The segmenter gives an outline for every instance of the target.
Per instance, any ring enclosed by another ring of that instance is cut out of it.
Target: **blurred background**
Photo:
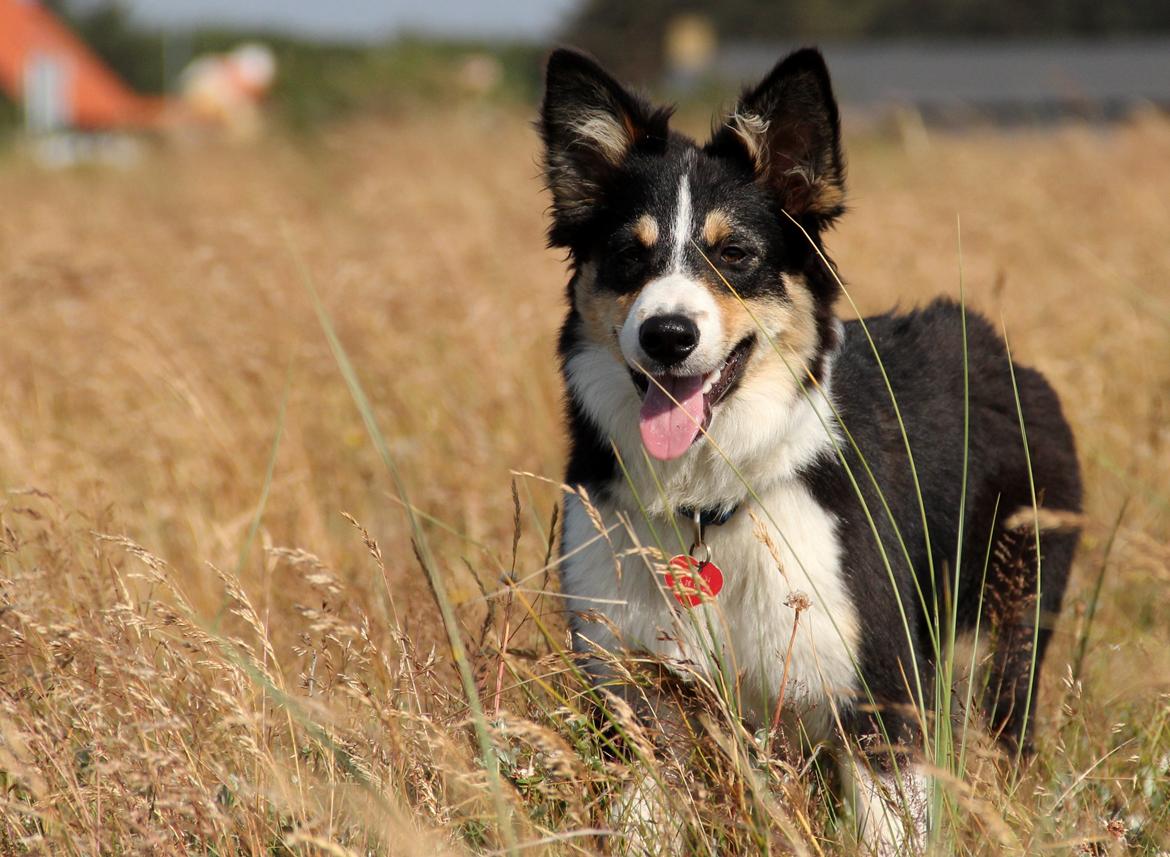
[[[545,246],[546,210],[535,118],[543,58],[555,42],[588,48],[620,76],[680,105],[674,127],[706,136],[714,113],[794,46],[821,45],[842,101],[850,210],[826,240],[850,290],[841,312],[878,312],[960,294],[1008,335],[1014,356],[1052,379],[1076,433],[1088,490],[1086,531],[1044,676],[1037,734],[1040,761],[1017,790],[977,777],[965,854],[1166,854],[1170,840],[1170,350],[1170,6],[1166,0],[723,0],[719,2],[290,0],[0,0],[0,853],[388,853],[371,842],[405,842],[423,857],[505,847],[473,745],[442,622],[414,553],[403,504],[414,506],[452,603],[482,699],[563,750],[571,774],[550,774],[530,748],[501,751],[511,800],[533,839],[596,826],[602,761],[586,747],[552,656],[565,629],[550,567],[565,448],[555,344],[564,309],[565,258]],[[397,491],[327,340],[311,286],[344,348],[407,493]],[[786,800],[808,800],[810,837],[837,837],[826,803],[785,774]],[[364,813],[340,790],[357,771],[393,806]],[[586,832],[545,853],[592,851]],[[755,808],[727,806],[718,818],[754,818]],[[747,835],[733,820],[719,834],[737,842]],[[749,788],[717,789],[731,803]]]
[[[1120,118],[1139,105],[1166,105],[1170,98],[1170,6],[1160,0],[1048,0],[1024,5],[1006,0],[863,0],[685,2],[600,0],[395,2],[285,3],[269,0],[244,4],[187,0],[0,0],[0,124],[40,133],[59,130],[168,129],[218,123],[240,137],[257,132],[256,103],[266,102],[266,117],[302,131],[356,112],[392,111],[415,99],[443,105],[458,99],[486,98],[530,103],[536,98],[542,56],[552,42],[570,43],[591,51],[623,78],[679,100],[728,91],[728,85],[763,73],[781,52],[812,41],[824,47],[847,107],[870,116],[907,109],[931,122],[1036,121],[1073,116],[1099,120]]]

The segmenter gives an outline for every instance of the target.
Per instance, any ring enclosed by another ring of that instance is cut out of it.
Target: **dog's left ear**
[[[587,55],[567,49],[558,49],[551,54],[547,64],[545,93],[539,126],[545,145],[545,168],[547,183],[552,193],[554,222],[550,233],[551,243],[561,246],[571,245],[574,230],[592,217],[604,195],[604,190],[619,173],[624,162],[635,149],[663,149],[667,143],[670,109],[655,108],[623,87]]]
[[[802,49],[784,58],[759,85],[746,91],[729,117],[715,131],[707,147],[712,153],[745,159],[758,178],[775,189],[783,207],[794,219],[812,215],[828,222],[844,212],[844,162],[840,144],[839,113],[823,57],[816,49]]]

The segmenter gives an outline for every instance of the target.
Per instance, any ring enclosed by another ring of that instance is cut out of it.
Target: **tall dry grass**
[[[562,260],[543,248],[543,209],[533,136],[519,115],[469,112],[341,128],[310,149],[275,139],[256,149],[155,152],[134,170],[42,173],[10,157],[0,164],[0,647],[0,853],[429,854],[508,849],[595,853],[605,843],[604,787],[639,773],[603,756],[563,659],[564,627],[556,595],[545,595],[557,486],[513,471],[558,478],[563,454],[554,343],[566,282]],[[900,139],[874,134],[850,140],[853,211],[828,241],[855,297],[868,312],[958,291],[957,215],[968,303],[1005,324],[1016,354],[1047,372],[1065,399],[1088,480],[1088,528],[1038,700],[1038,759],[1019,777],[991,751],[977,753],[964,781],[948,785],[965,815],[952,823],[962,853],[1154,853],[1170,848],[1170,413],[1170,123],[1148,117],[1118,128]],[[711,719],[706,762],[674,779],[681,817],[704,830],[703,849],[752,853],[849,853],[816,777],[797,758],[744,756],[732,722]],[[495,750],[485,767],[439,617],[414,553],[404,513],[321,330],[297,259],[317,286],[419,513],[457,615]]]

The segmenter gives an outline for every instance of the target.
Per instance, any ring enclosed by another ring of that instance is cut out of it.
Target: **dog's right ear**
[[[544,164],[547,184],[553,196],[553,224],[550,230],[550,243],[556,246],[571,246],[573,232],[588,221],[598,210],[605,188],[634,149],[664,148],[667,140],[670,108],[656,109],[624,88],[588,56],[568,49],[558,49],[551,54],[547,66],[545,94],[541,110],[540,129],[545,145]]]

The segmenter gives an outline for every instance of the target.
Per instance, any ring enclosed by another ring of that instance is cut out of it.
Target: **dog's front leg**
[[[920,767],[908,756],[883,754],[880,758],[851,756],[844,764],[850,769],[847,781],[859,842],[870,857],[912,857],[924,853],[928,830],[928,782]]]
[[[630,629],[620,626],[621,616],[630,614],[628,603],[640,595],[634,583],[645,570],[642,557],[624,560],[624,578],[615,566],[615,556],[631,547],[625,528],[607,529],[607,523],[620,519],[615,510],[603,502],[591,507],[582,493],[566,496],[560,572],[562,591],[566,594],[572,646],[590,684],[591,704],[607,756],[626,761],[631,776],[621,790],[615,789],[608,804],[608,821],[613,830],[610,852],[625,855],[685,854],[688,808],[671,799],[672,786],[681,782],[697,725],[686,711],[686,694],[678,692],[678,680],[651,658],[629,659],[623,636]],[[628,605],[620,610],[609,607],[617,600]]]
[[[654,663],[636,665],[632,669],[591,657],[585,664],[598,701],[602,730],[609,753],[627,760],[631,777],[621,790],[611,796],[607,816],[613,832],[609,853],[632,857],[687,854],[687,807],[679,805],[676,786],[684,779],[689,754],[695,746],[698,724],[687,707],[685,691],[663,666]]]
[[[885,717],[885,729],[880,729],[872,717],[856,718],[866,726],[841,753],[841,765],[846,798],[850,806],[862,852],[870,857],[917,857],[925,852],[929,826],[929,782],[915,754],[905,748],[915,745],[916,727],[899,717]],[[889,747],[890,740],[898,742],[896,747]]]
[[[623,789],[621,793],[614,796],[609,806],[608,823],[613,832],[608,853],[622,857],[671,857],[688,853],[686,846],[685,824],[676,807],[672,807],[671,794],[666,785],[651,773],[643,773]]]

